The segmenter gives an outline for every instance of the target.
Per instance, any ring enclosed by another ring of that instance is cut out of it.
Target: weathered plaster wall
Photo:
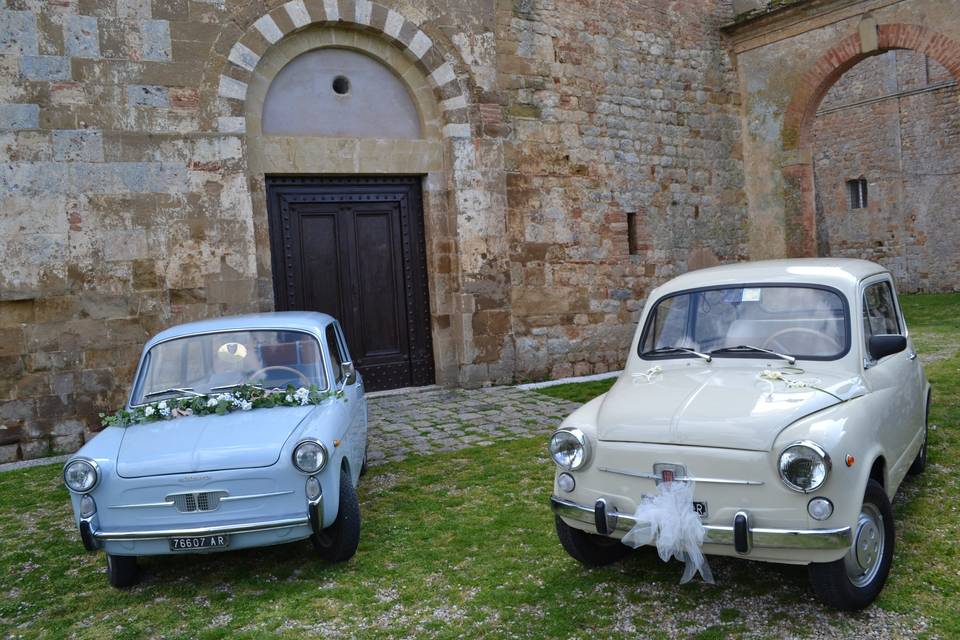
[[[652,286],[688,269],[745,257],[747,236],[740,158],[738,107],[735,72],[720,42],[719,25],[731,18],[727,2],[648,3],[597,1],[503,3],[499,18],[498,48],[500,83],[506,98],[503,107],[513,130],[507,152],[507,165],[512,321],[519,376],[542,377],[601,372],[621,366],[638,311]],[[638,243],[632,256],[628,248],[628,213],[636,219]]]
[[[814,125],[814,163],[818,198],[817,225],[819,252],[824,255],[867,258],[885,264],[896,276],[901,290],[960,290],[960,226],[957,222],[960,198],[960,113],[957,84],[942,65],[922,54],[900,49],[866,59],[844,74],[825,96]],[[845,181],[862,176],[868,180],[868,207],[851,209]]]
[[[749,213],[749,254],[754,258],[807,255],[815,251],[813,224],[812,158],[807,140],[798,140],[799,132],[790,123],[788,111],[792,108],[798,121],[806,106],[815,112],[818,100],[813,98],[812,105],[798,104],[794,97],[816,93],[820,80],[856,63],[862,57],[881,52],[884,42],[895,39],[912,46],[930,49],[929,53],[950,69],[960,62],[955,44],[960,42],[960,24],[954,0],[912,0],[898,3],[891,0],[866,0],[862,2],[838,1],[815,3],[770,3],[759,11],[760,17],[729,30],[735,55],[742,97],[744,171]],[[923,28],[923,36],[916,37],[910,26]],[[794,212],[809,211],[809,219]],[[772,10],[771,14],[763,17],[762,12]],[[889,25],[906,25],[903,29]]]

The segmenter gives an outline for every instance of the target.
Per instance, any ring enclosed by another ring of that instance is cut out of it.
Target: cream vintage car
[[[860,260],[800,259],[735,264],[695,271],[676,278],[650,293],[623,372],[609,392],[576,409],[551,437],[550,450],[557,467],[552,500],[559,540],[570,555],[589,566],[610,563],[631,551],[618,541],[637,524],[636,509],[664,483],[684,481],[694,488],[689,508],[701,518],[702,553],[808,566],[813,590],[823,602],[841,609],[865,608],[880,593],[890,569],[894,544],[894,517],[889,503],[906,475],[920,473],[925,465],[930,389],[904,321],[890,273],[880,265]]]

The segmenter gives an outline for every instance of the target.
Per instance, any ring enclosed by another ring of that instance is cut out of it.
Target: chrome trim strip
[[[288,490],[284,491],[280,491],[258,494],[254,494],[235,496],[226,496],[220,499],[220,502],[243,501],[241,500],[255,499],[287,495],[295,493],[293,490]]]
[[[220,502],[240,501],[244,500],[264,498],[286,495],[296,493],[292,490],[287,490],[267,493],[232,496],[228,495],[220,498]],[[114,509],[147,508],[160,507],[173,507],[174,503],[172,500],[167,502],[160,502],[120,505],[111,505],[107,508]],[[176,494],[170,494],[169,498],[175,495],[184,495],[198,492],[183,492]],[[219,491],[217,490],[205,491],[208,493]]]
[[[166,530],[93,531],[93,535],[98,540],[147,540],[167,538],[225,534],[250,533],[275,529],[288,528],[309,524],[309,518],[305,515],[298,517],[272,521],[229,524]]]
[[[173,507],[175,502],[171,501],[169,502],[163,502],[143,503],[137,504],[115,505],[109,505],[107,509],[121,509],[142,508],[165,507]]]
[[[852,535],[850,526],[830,529],[793,529],[753,528],[749,529],[751,541],[754,548],[784,548],[821,550],[846,549],[852,545]],[[555,496],[551,496],[551,504],[554,514],[585,524],[595,526],[595,512],[593,508]],[[734,526],[712,525],[704,525],[706,532],[704,544],[734,545]],[[615,524],[612,530],[628,532],[637,522],[630,513],[607,512],[608,523]]]
[[[689,480],[697,483],[714,484],[726,484],[746,486],[760,486],[764,484],[764,481],[742,480],[685,476],[677,480]],[[600,471],[647,479],[660,480],[660,477],[656,474],[648,472],[636,472],[601,466],[597,467]]]

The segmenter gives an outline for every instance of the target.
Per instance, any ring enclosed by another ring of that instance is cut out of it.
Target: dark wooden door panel
[[[424,236],[419,178],[355,178],[351,179],[267,177],[267,184],[273,268],[277,310],[302,309],[327,312],[341,321],[351,354],[370,390],[434,383]]]
[[[355,212],[354,219],[355,246],[360,248],[356,267],[358,315],[362,340],[360,347],[362,357],[372,364],[385,358],[395,359],[397,354],[407,352],[409,348],[406,332],[406,301],[404,295],[404,283],[403,260],[399,250],[400,220],[394,211],[384,210],[378,211],[364,208]]]
[[[299,211],[299,241],[294,245],[300,247],[299,256],[300,268],[294,271],[294,290],[296,294],[297,306],[304,309],[313,309],[327,313],[337,318],[342,318],[349,301],[344,299],[344,288],[341,282],[339,263],[341,258],[337,240],[338,236],[338,221],[337,210],[326,212]],[[321,277],[303,277],[319,275]]]

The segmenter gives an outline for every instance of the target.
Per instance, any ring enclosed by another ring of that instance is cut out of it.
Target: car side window
[[[330,356],[334,375],[337,383],[342,382],[343,378],[342,369],[341,365],[344,359],[338,338],[335,326],[331,324],[326,327],[325,335]]]
[[[868,286],[864,291],[863,310],[863,323],[865,340],[869,341],[870,336],[885,334],[900,334],[901,330],[893,292],[889,282],[881,281]]]

